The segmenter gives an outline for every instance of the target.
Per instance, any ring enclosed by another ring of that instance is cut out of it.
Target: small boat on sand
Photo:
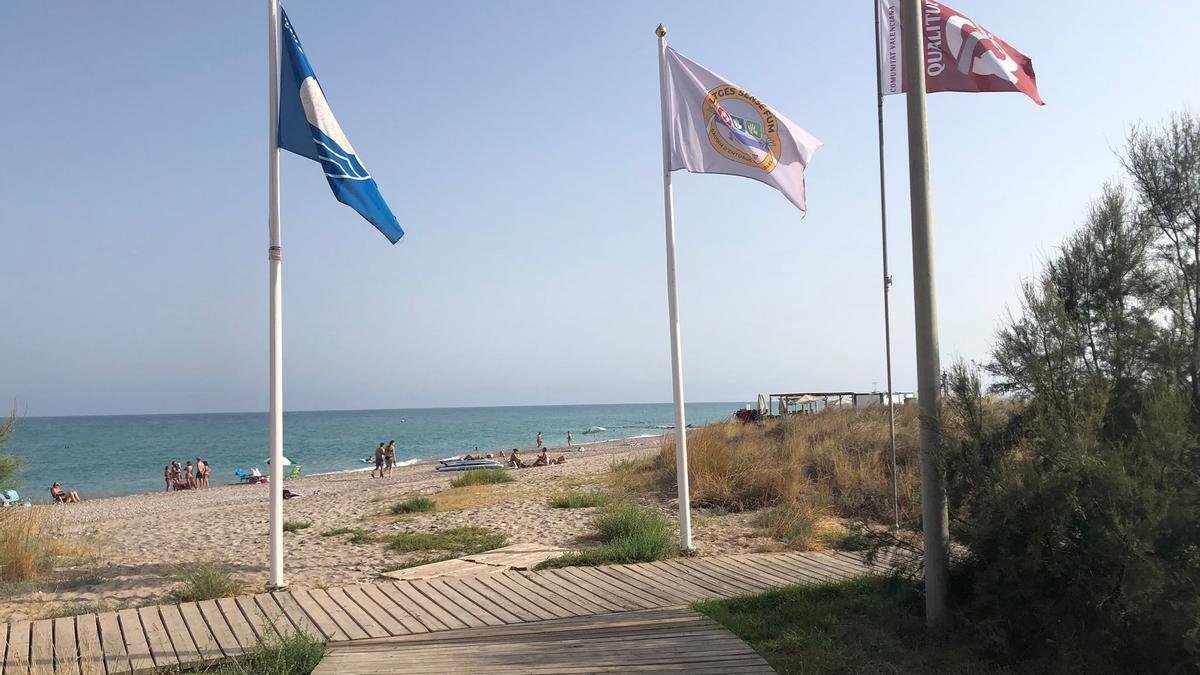
[[[464,471],[478,469],[501,469],[505,466],[496,460],[488,459],[475,459],[471,460],[442,460],[436,468],[437,471]]]

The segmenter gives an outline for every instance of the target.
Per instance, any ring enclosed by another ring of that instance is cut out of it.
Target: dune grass
[[[371,543],[377,541],[374,535],[362,528],[346,527],[340,527],[327,530],[321,533],[321,537],[328,537],[348,535],[347,543],[359,545]]]
[[[61,537],[50,522],[50,515],[45,508],[16,508],[0,512],[0,579],[6,588],[18,589],[26,582],[37,582],[53,569],[56,561],[65,558],[86,556],[89,552],[89,548]]]
[[[674,538],[674,526],[671,520],[657,511],[632,504],[619,504],[597,515],[592,521],[601,543],[597,546],[586,548],[543,561],[534,569],[544,569],[574,566],[588,566],[650,562],[674,556],[679,550]]]
[[[210,675],[309,675],[317,666],[325,654],[326,646],[322,640],[304,633],[293,633],[282,639],[266,640],[260,637],[254,648],[246,654],[227,661],[192,672]]]
[[[100,600],[61,604],[50,608],[42,612],[39,618],[44,619],[49,619],[91,614],[96,614],[123,609],[128,606],[126,602],[112,602],[102,599]]]
[[[417,513],[435,511],[436,505],[434,501],[423,495],[412,495],[402,501],[395,503],[391,508],[392,515],[403,515]]]
[[[411,559],[407,561],[387,565],[380,569],[380,572],[391,572],[454,559],[460,556],[452,554],[440,554],[442,555],[429,556]]]
[[[408,532],[390,536],[386,540],[393,551],[400,552],[431,551],[445,551],[458,556],[476,553],[501,547],[507,543],[507,536],[482,527],[461,527],[432,532]]]
[[[305,521],[285,521],[282,526],[283,531],[288,532],[294,532],[311,527],[311,522]]]
[[[550,498],[549,503],[552,508],[584,508],[608,506],[613,500],[611,495],[597,491],[589,492],[570,492],[557,495]]]
[[[510,473],[503,469],[473,469],[465,472],[451,481],[451,486],[456,488],[474,485],[484,485],[508,483],[515,481],[514,476]]]
[[[212,562],[200,562],[183,567],[180,572],[181,584],[170,591],[167,597],[172,603],[178,603],[208,600],[237,595],[245,589],[244,583],[232,575],[224,565]]]
[[[853,580],[814,586],[793,586],[756,595],[697,603],[695,608],[725,626],[762,655],[779,674],[885,673],[1002,673],[1007,672],[968,650],[969,640],[932,641],[924,632],[922,600],[916,588],[906,582],[882,577],[861,577]]]

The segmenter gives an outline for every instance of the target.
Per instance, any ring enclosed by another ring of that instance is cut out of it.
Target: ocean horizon
[[[44,502],[49,486],[56,481],[88,498],[130,495],[164,490],[163,467],[175,460],[183,464],[201,457],[212,465],[212,486],[236,482],[235,468],[267,470],[267,412],[162,413],[19,417],[14,434],[2,452],[16,456],[22,462],[17,485],[2,485],[0,489],[17,489],[23,497]],[[662,435],[674,428],[674,409],[671,403],[617,404],[485,406],[359,410],[291,411],[284,412],[284,455],[302,467],[305,475],[363,469],[378,443],[396,440],[398,462],[408,464],[470,453],[533,448],[539,431],[547,447],[564,447],[569,430],[577,447],[608,440]],[[689,427],[727,420],[742,403],[698,402],[685,404]]]

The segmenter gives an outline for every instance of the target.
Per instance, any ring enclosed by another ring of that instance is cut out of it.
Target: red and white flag
[[[926,92],[933,93],[946,91],[969,92],[1022,92],[1040,105],[1044,105],[1038,93],[1035,75],[1031,60],[966,16],[935,0],[921,0],[923,23],[925,36]],[[900,94],[905,90],[902,51],[902,31],[901,6],[904,0],[879,0],[882,25],[879,48],[882,59],[881,90],[885,95]]]

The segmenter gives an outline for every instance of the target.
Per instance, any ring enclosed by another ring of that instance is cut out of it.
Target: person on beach
[[[168,492],[172,491],[173,486],[172,477],[172,468],[169,464],[164,467],[164,477],[166,485],[166,491]]]
[[[59,483],[55,482],[50,489],[50,493],[53,500],[57,503],[78,503],[82,501],[77,492],[73,491],[68,492],[64,491]]]
[[[385,443],[381,442],[375,452],[374,459],[375,467],[371,473],[371,477],[376,477],[376,472],[378,472],[378,478],[384,478]]]
[[[540,454],[536,459],[533,464],[534,467],[544,466],[548,466],[550,464],[550,460],[547,449],[543,447]]]
[[[197,485],[194,475],[192,462],[189,460],[186,465],[184,476],[187,489],[196,489]]]
[[[536,442],[535,447],[539,447],[538,448],[542,447],[543,440],[542,435],[543,434],[539,431],[536,437]]]
[[[571,431],[567,431],[566,436],[567,447],[570,448],[572,447],[573,439]]]
[[[387,475],[390,476],[395,465],[395,441],[391,439],[385,449],[385,460]]]
[[[207,462],[198,457],[197,456],[195,466],[197,471],[195,472],[197,484],[200,488],[208,488],[208,476],[209,468]]]
[[[508,464],[515,468],[525,468],[525,465],[521,461],[519,456],[519,452],[517,448],[513,448],[509,456]]]

